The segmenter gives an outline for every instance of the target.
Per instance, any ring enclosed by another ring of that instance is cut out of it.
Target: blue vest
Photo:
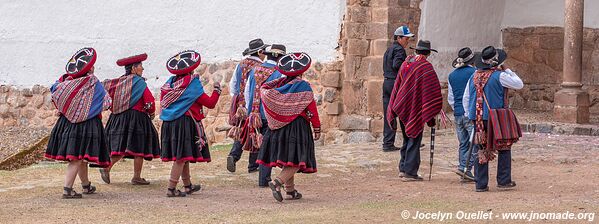
[[[475,71],[475,68],[469,66],[466,66],[455,69],[452,73],[449,74],[449,82],[452,88],[452,93],[454,97],[454,116],[463,116],[464,114],[463,104],[462,101],[464,92],[467,84],[469,80],[472,76]]]
[[[491,76],[488,81],[484,88],[484,92],[488,101],[490,105],[491,109],[496,109],[504,107],[504,88],[500,82],[500,77],[501,71],[495,71]],[[469,104],[469,120],[476,120],[476,100],[477,96],[476,93],[476,89],[473,82],[473,77],[469,81],[469,89],[470,93]],[[483,120],[488,120],[488,116],[489,112],[485,101],[483,99]]]

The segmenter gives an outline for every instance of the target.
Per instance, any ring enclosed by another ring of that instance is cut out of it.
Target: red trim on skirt
[[[99,161],[98,157],[93,157],[86,154],[83,156],[79,156],[67,155],[66,157],[61,155],[54,156],[46,153],[44,156],[47,158],[57,160],[63,161],[82,160],[84,159],[88,161],[99,165],[99,166],[106,167],[110,166],[111,164],[111,162],[110,161],[106,162],[99,162]]]
[[[158,155],[149,154],[137,153],[131,151],[127,149],[126,148],[125,152],[111,152],[111,156],[131,156],[135,157],[152,158],[160,158],[160,155],[156,154]]]
[[[190,156],[191,157],[184,157],[178,160],[181,161],[198,162],[211,162],[211,160],[210,158],[206,159],[202,157],[195,158]],[[178,161],[176,157],[168,158],[164,158],[164,156],[161,160],[164,162]]]
[[[303,172],[304,173],[316,173],[317,171],[317,169],[313,168],[307,168],[305,162],[300,162],[299,164],[295,164],[291,162],[286,162],[279,160],[278,160],[275,162],[266,163],[263,161],[258,159],[257,161],[256,159],[256,163],[269,167],[275,167],[273,166],[282,167],[295,167],[300,169],[299,171]]]

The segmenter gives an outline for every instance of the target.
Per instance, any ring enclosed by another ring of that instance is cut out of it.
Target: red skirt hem
[[[91,162],[103,167],[107,167],[111,165],[111,163],[110,161],[106,162],[100,162],[98,158],[99,157],[93,157],[86,154],[82,156],[78,156],[68,155],[66,157],[61,155],[54,156],[54,155],[47,154],[43,155],[47,158],[62,161],[81,160],[86,160],[89,162]]]
[[[261,160],[256,160],[256,163],[269,167],[276,167],[274,166],[281,167],[294,167],[299,168],[301,172],[306,173],[316,173],[318,169],[314,168],[307,168],[305,162],[301,162],[298,164],[297,164],[290,162],[286,162],[279,160],[278,160],[275,162],[273,162],[267,163]]]

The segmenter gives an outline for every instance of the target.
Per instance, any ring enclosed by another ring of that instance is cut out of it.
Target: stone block
[[[371,22],[370,21],[371,15],[368,7],[358,6],[352,6],[347,8],[347,13],[350,22],[365,23]]]
[[[341,61],[334,61],[336,62],[331,62],[324,65],[324,69],[325,69],[330,72],[331,71],[341,71],[343,67],[343,62]]]
[[[350,80],[357,79],[358,77],[357,72],[360,67],[362,59],[362,57],[349,55],[345,57],[344,62],[343,71],[344,69],[344,76],[343,80]]]
[[[554,126],[550,124],[537,124],[536,127],[536,132],[541,133],[552,133]]]
[[[347,133],[339,130],[332,130],[328,131],[324,137],[325,137],[325,144],[342,144],[346,141],[347,135]]]
[[[382,92],[383,81],[384,80],[371,80],[367,81],[367,98],[366,96],[367,104],[367,111],[369,115],[376,115],[383,116]]]
[[[358,23],[348,22],[343,24],[344,25],[343,30],[343,36],[346,38],[352,38],[361,39],[365,37],[366,35],[367,29],[367,25],[364,23]]]
[[[590,127],[575,127],[573,133],[571,134],[576,135],[578,135],[591,136],[592,132],[592,128]]]
[[[361,62],[360,66],[357,72],[357,77],[368,77],[368,76],[377,78],[382,77],[383,73],[383,56],[370,56],[362,59]]]
[[[326,114],[329,115],[339,115],[342,113],[343,105],[339,102],[335,102],[328,104],[326,107]]]
[[[337,71],[331,71],[324,73],[321,77],[321,84],[326,87],[332,87],[337,88],[341,87],[341,72]]]
[[[388,38],[388,27],[387,23],[368,23],[366,26],[366,32],[364,36],[364,38],[369,39],[367,40],[382,39]]]
[[[371,122],[370,127],[370,132],[375,133],[382,133],[384,128],[384,122],[387,122],[381,117],[370,120],[372,121]]]
[[[523,38],[521,34],[510,32],[508,32],[504,30],[504,31],[502,34],[502,38],[504,47],[509,48],[513,48],[520,47],[523,41]]]
[[[364,56],[368,55],[369,49],[369,43],[367,40],[357,39],[348,39],[347,46],[347,54],[349,55]]]
[[[370,54],[370,55],[377,56],[384,56],[384,54],[391,44],[392,40],[384,39],[379,39],[371,41]]]
[[[389,11],[388,13],[389,8],[372,8],[371,11],[371,20],[372,22],[383,23],[387,23],[388,21],[389,15]]]
[[[553,50],[558,50],[563,49],[564,45],[564,37],[563,35],[555,34],[547,34],[545,35],[540,35],[539,40],[541,44],[540,45],[542,49]]]
[[[390,2],[395,1],[393,0],[370,0],[370,4],[368,4],[372,7],[382,7],[384,8],[389,6]]]
[[[337,90],[334,88],[326,88],[323,95],[324,95],[323,99],[325,102],[332,103],[337,97]]]
[[[369,132],[351,132],[347,134],[347,141],[344,143],[353,144],[361,144],[366,143],[373,142],[377,139]]]
[[[517,48],[510,50],[509,55],[509,56],[519,61],[527,63],[531,63],[534,62],[534,51],[531,50],[527,48]]]
[[[347,115],[340,118],[340,127],[338,127],[342,130],[352,130],[350,131],[357,130],[369,130],[370,128],[370,118],[365,116],[353,115]]]
[[[363,114],[365,111],[364,106],[365,96],[365,92],[364,87],[362,81],[358,80],[351,80],[349,81],[344,81],[342,89],[342,100],[344,104],[344,112],[350,114]]]

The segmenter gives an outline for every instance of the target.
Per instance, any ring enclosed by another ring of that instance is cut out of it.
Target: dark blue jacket
[[[395,79],[397,75],[402,64],[407,57],[405,49],[401,45],[395,41],[392,46],[388,48],[384,55],[383,61],[383,65],[384,77],[390,79]]]

